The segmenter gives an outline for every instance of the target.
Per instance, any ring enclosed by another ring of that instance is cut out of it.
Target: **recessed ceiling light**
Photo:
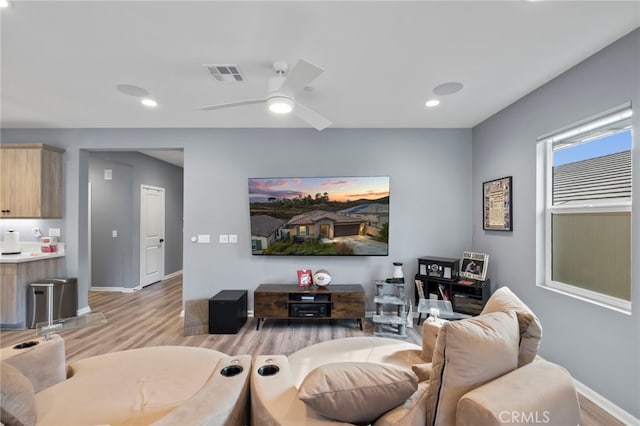
[[[11,2],[8,0],[0,0],[0,8],[9,8],[7,7],[11,6]]]
[[[155,107],[158,105],[156,101],[150,98],[145,98],[141,100],[141,102],[142,104],[148,107]]]
[[[431,99],[427,101],[426,101],[425,105],[428,107],[434,107],[440,104],[440,101],[437,99]]]

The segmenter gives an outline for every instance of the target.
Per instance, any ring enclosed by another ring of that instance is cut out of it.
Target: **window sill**
[[[626,315],[632,315],[632,306],[631,302],[624,301],[625,306],[621,307],[612,305],[608,303],[588,297],[581,295],[576,294],[570,291],[564,290],[553,286],[546,283],[537,283],[536,286],[546,290],[576,299],[607,309]]]

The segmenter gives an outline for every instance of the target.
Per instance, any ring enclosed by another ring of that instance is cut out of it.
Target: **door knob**
[[[161,243],[165,242],[164,241],[164,238],[162,238],[158,241]]]

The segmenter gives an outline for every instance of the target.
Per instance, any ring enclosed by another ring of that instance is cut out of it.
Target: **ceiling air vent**
[[[223,65],[204,65],[208,70],[211,75],[218,81],[227,82],[243,82],[245,81],[244,77],[241,73],[240,68],[236,65],[231,65],[225,64]]]

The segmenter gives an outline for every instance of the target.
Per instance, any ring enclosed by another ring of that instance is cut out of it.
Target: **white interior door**
[[[141,214],[140,227],[141,231],[140,268],[140,288],[164,279],[164,254],[165,192],[164,188],[153,187],[146,185],[141,185],[141,206],[140,210]]]

